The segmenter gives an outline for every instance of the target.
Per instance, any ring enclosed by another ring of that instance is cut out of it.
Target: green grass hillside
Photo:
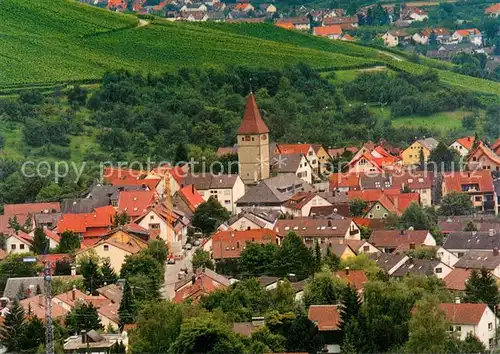
[[[340,67],[370,65],[370,60],[286,44],[187,24],[171,23],[151,24],[139,28],[136,17],[121,15],[79,4],[70,0],[3,0],[0,4],[1,19],[0,26],[0,87],[12,84],[42,83],[100,78],[106,70],[123,68],[143,72],[161,72],[188,65],[199,66],[214,65],[245,64],[256,66],[278,67],[303,61],[317,67]]]
[[[374,49],[340,41],[333,41],[283,29],[267,24],[174,23],[158,20],[144,26],[134,16],[122,15],[80,4],[72,0],[1,0],[0,5],[0,86],[4,94],[13,88],[36,84],[41,86],[70,81],[99,80],[105,71],[122,68],[143,73],[159,73],[177,69],[182,66],[206,67],[211,66],[244,65],[259,67],[277,68],[303,62],[320,69],[348,69],[384,65],[396,70],[418,73],[426,72],[432,62],[427,60],[420,64],[411,63],[404,58],[397,60],[393,54]],[[438,70],[441,80],[451,85],[491,95],[499,95],[500,83],[460,75],[447,70]]]

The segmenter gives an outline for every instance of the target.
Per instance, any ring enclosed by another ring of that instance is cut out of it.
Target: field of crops
[[[0,92],[16,92],[18,87],[30,87],[36,83],[41,87],[63,82],[99,80],[105,71],[124,68],[133,71],[159,73],[178,69],[183,66],[205,67],[210,66],[243,65],[276,68],[300,62],[304,62],[323,71],[338,69],[343,70],[355,69],[385,65],[395,70],[422,73],[430,68],[426,65],[394,60],[389,53],[380,54],[380,50],[341,41],[333,41],[279,28],[268,24],[186,23],[174,23],[158,20],[146,26],[137,27],[138,21],[134,16],[118,14],[77,3],[73,0],[1,0],[0,5]],[[446,83],[485,94],[496,95],[500,92],[500,83],[468,77],[444,70],[438,70],[440,77]]]
[[[159,25],[153,24],[138,28],[136,17],[117,14],[77,3],[72,0],[2,0],[0,4],[1,19],[0,24],[0,89],[13,85],[43,84],[76,80],[88,80],[100,78],[106,70],[125,68],[133,71],[150,72],[163,72],[185,66],[235,65],[244,64],[253,66],[276,67],[303,62],[319,68],[340,68],[361,67],[374,64],[368,59],[308,48],[299,48],[295,45],[251,37],[188,24],[166,23]]]

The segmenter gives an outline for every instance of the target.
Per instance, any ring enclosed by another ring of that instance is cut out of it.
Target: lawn
[[[427,116],[413,116],[396,118],[392,120],[393,126],[397,128],[411,128],[424,127],[440,131],[446,133],[454,129],[462,129],[462,125],[461,122],[464,116],[471,113],[464,111],[456,111],[454,112],[442,112]]]

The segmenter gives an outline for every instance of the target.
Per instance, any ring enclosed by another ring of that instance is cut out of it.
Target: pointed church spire
[[[263,120],[261,116],[252,91],[250,92],[247,101],[243,118],[242,122],[237,132],[238,135],[251,134],[261,134],[268,133],[269,129]]]

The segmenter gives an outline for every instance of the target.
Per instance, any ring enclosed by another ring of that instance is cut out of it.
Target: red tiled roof
[[[488,147],[484,145],[484,143],[480,141],[477,146],[475,150],[471,153],[469,155],[468,161],[470,162],[473,156],[475,156],[479,162],[479,157],[483,156],[484,155],[490,160],[496,164],[500,164],[500,156],[496,155],[496,153]],[[476,152],[480,152],[479,156],[477,156]]]
[[[455,290],[464,291],[466,283],[473,269],[454,268],[443,280],[445,284],[445,288],[449,290]]]
[[[424,244],[426,237],[430,232],[427,230],[406,230],[402,231],[398,230],[374,230],[369,240],[370,243],[377,247],[392,247],[396,248],[402,246],[408,246],[413,243],[416,247]]]
[[[247,242],[251,242],[263,244],[270,243],[277,244],[278,234],[272,230],[263,228],[265,229],[256,229],[240,231],[218,231],[212,238],[212,250],[214,259],[229,258],[239,258],[241,252],[245,249]]]
[[[60,204],[57,202],[51,202],[47,203],[35,203],[13,204],[4,204],[4,215],[11,217],[21,215],[26,216],[29,214],[41,213],[45,213],[60,212]]]
[[[319,331],[332,331],[339,330],[340,319],[340,315],[337,308],[337,305],[310,305],[308,313],[308,318],[317,325]]]
[[[490,193],[494,191],[493,180],[490,171],[486,170],[476,170],[478,171],[466,172],[460,172],[449,174],[445,174],[443,182],[448,192],[462,192],[462,185],[467,185],[476,184],[480,187],[478,192],[483,193]]]
[[[470,35],[479,35],[480,33],[480,31],[478,29],[474,28],[472,29],[462,29],[456,30],[455,34],[456,33],[458,33],[460,36],[465,37],[469,36]]]
[[[294,24],[291,22],[276,22],[276,26],[285,29],[290,30],[295,28]]]
[[[193,301],[193,302],[197,302],[200,297],[211,293],[218,289],[224,288],[228,287],[226,285],[221,283],[216,279],[209,277],[205,272],[200,272],[195,275],[194,284],[192,283],[179,289],[175,293],[175,297],[173,300],[174,303],[181,303],[189,299]]]
[[[285,237],[288,233],[292,232],[296,233],[299,237],[316,237],[320,236],[325,237],[335,237],[344,238],[350,227],[352,220],[351,218],[335,219],[328,219],[304,217],[296,217],[290,220],[278,220],[275,225],[274,229],[280,236]]]
[[[281,154],[293,154],[300,153],[306,157],[311,147],[311,144],[277,144],[277,148],[278,148]]]
[[[233,8],[236,10],[244,10],[251,4],[247,3],[239,3]]]
[[[364,288],[364,284],[368,282],[368,278],[363,270],[342,270],[335,273],[335,276],[344,280],[350,285],[351,285],[357,290],[361,290]]]
[[[118,209],[121,212],[126,212],[128,216],[133,217],[137,217],[143,215],[154,202],[154,191],[122,191],[119,196]]]
[[[333,17],[328,17],[323,20],[323,25],[337,25],[341,24],[345,25],[346,24],[353,25],[358,23],[358,17],[356,16],[337,16]]]
[[[63,214],[58,221],[57,228],[57,232],[60,234],[68,230],[72,231],[76,233],[81,233],[85,236],[100,236],[106,233],[112,225],[114,217],[116,213],[115,209],[111,206],[96,207],[92,213],[72,214]]]
[[[359,189],[360,187],[359,182],[360,176],[359,174],[351,173],[344,174],[342,173],[333,173],[329,175],[329,186],[331,191],[340,188]]]
[[[260,114],[259,110],[252,92],[248,97],[242,122],[237,132],[238,135],[247,134],[261,134],[268,133],[269,129],[263,120]]]
[[[342,40],[347,41],[354,41],[354,38],[350,35],[347,33],[348,34],[344,34],[342,37]]]
[[[477,325],[480,321],[485,311],[486,311],[487,305],[483,303],[441,303],[440,308],[445,314],[447,320],[453,324],[462,324]]]
[[[500,3],[496,3],[498,4],[495,4],[485,9],[485,12],[488,13],[495,13],[500,12]]]
[[[125,169],[111,167],[108,167],[104,168],[104,173],[103,177],[105,181],[111,182],[116,179],[126,179],[133,178],[137,179],[141,177],[146,175],[147,173],[139,170]]]
[[[37,317],[45,323],[45,297],[42,295],[36,295],[20,301],[19,303],[25,311],[27,316],[29,310],[33,316]],[[52,303],[51,310],[52,318],[57,319],[64,318],[69,311],[64,308],[56,303]]]
[[[324,36],[324,37],[332,35],[342,35],[342,30],[341,26],[337,25],[329,25],[331,26],[314,27],[314,34],[318,36]]]
[[[69,291],[61,294],[56,295],[55,298],[65,303],[71,307],[74,307],[78,301],[82,301],[86,303],[93,303],[94,307],[98,308],[102,306],[105,306],[111,303],[112,301],[101,295],[94,296],[85,294],[77,289],[73,289]]]
[[[456,142],[460,144],[468,150],[470,150],[474,144],[475,138],[474,136],[466,136],[468,137],[463,137],[456,140]]]
[[[284,207],[292,209],[296,209],[298,210],[302,209],[305,205],[317,196],[318,195],[312,192],[299,192],[294,195],[287,201],[284,203]]]
[[[60,236],[55,232],[47,228],[44,228],[43,230],[46,236],[54,241],[58,243],[60,242]]]
[[[372,154],[368,152],[364,152],[363,154],[356,158],[351,160],[348,164],[350,166],[354,165],[359,161],[364,158],[367,162],[370,162],[373,167],[377,168],[379,172],[382,172],[383,160],[383,158],[375,158]]]
[[[179,190],[179,193],[182,198],[187,204],[189,208],[192,212],[194,212],[198,206],[204,202],[204,200],[200,194],[195,188],[194,185],[187,185]]]
[[[369,189],[361,191],[348,191],[348,200],[360,199],[372,204],[378,202],[389,211],[395,213],[400,214],[410,206],[414,202],[419,203],[420,197],[418,193],[402,193],[398,190],[390,190],[392,189],[384,190]]]
[[[125,0],[108,0],[108,3],[107,8],[126,8],[127,4]]]

